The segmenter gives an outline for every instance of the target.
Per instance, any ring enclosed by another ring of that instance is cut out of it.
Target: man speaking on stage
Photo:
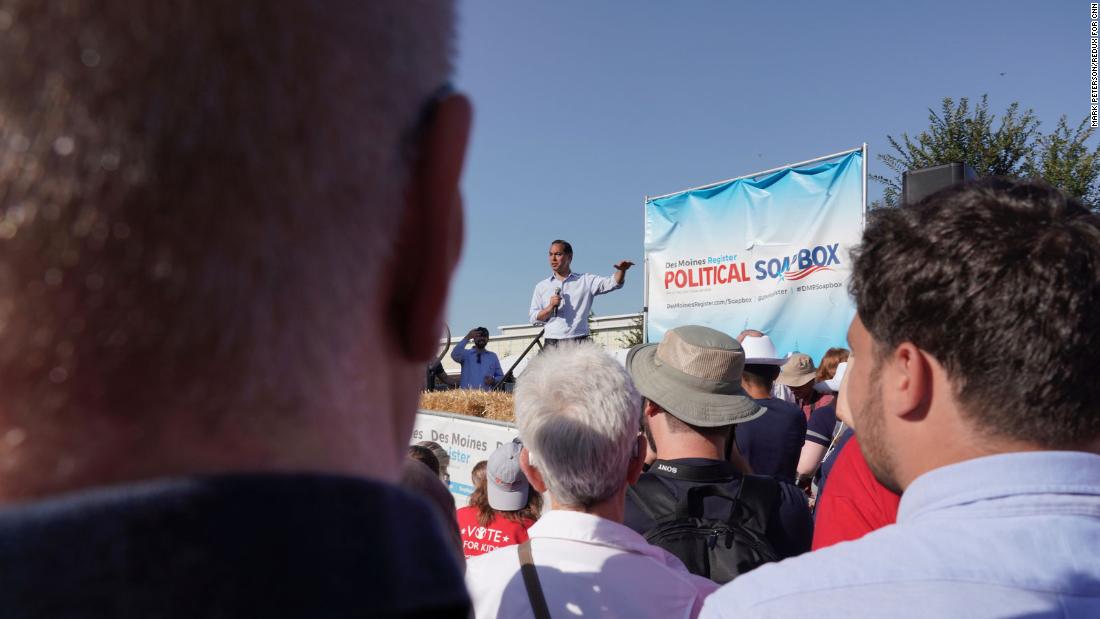
[[[583,273],[573,273],[570,268],[573,255],[571,244],[563,240],[553,240],[549,250],[549,261],[552,271],[551,276],[538,282],[533,293],[529,315],[530,321],[537,325],[545,325],[545,341],[547,345],[555,345],[563,341],[580,341],[589,338],[588,318],[594,297],[621,288],[625,281],[625,272],[635,263],[624,260],[614,265],[615,273],[609,277]]]

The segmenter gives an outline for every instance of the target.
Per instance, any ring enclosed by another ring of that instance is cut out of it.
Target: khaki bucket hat
[[[777,379],[778,383],[792,387],[798,387],[803,385],[816,378],[816,374],[817,370],[812,359],[809,355],[795,352],[791,354],[786,363],[782,366],[781,371]]]
[[[627,357],[626,366],[639,392],[681,421],[699,427],[717,427],[746,422],[767,412],[741,388],[741,378],[746,356],[739,343],[727,334],[702,326],[684,326],[669,330],[660,343],[634,346]]]

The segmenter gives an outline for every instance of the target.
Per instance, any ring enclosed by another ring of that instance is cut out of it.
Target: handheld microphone
[[[558,305],[553,308],[552,315],[552,317],[556,317],[558,309]],[[560,298],[561,291],[561,287],[557,287],[555,291],[555,296],[559,296]],[[560,305],[560,301],[559,299],[559,303]]]

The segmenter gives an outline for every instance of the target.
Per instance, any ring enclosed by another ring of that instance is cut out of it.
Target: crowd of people
[[[468,560],[466,580],[478,617],[600,613],[621,616],[789,616],[811,612],[819,616],[1091,616],[1100,611],[1100,573],[1086,550],[1100,533],[1100,423],[1086,379],[1100,311],[1100,217],[1047,185],[988,178],[943,190],[916,204],[874,214],[856,251],[851,293],[857,304],[846,347],[830,349],[817,365],[805,354],[779,355],[767,334],[749,329],[735,338],[704,326],[669,329],[659,343],[635,346],[623,367],[593,344],[580,342],[541,353],[520,378],[515,393],[520,469],[551,506],[514,544]],[[1020,366],[1030,381],[1010,380],[990,368],[990,357]],[[999,286],[989,285],[988,270],[958,263],[960,254],[995,268]]]
[[[712,583],[654,571],[653,578],[683,580],[685,589],[667,597],[637,598],[635,611],[651,605],[674,614],[688,608],[697,615],[705,594],[762,564],[796,556],[827,544],[816,537],[815,530],[829,532],[833,544],[840,529],[851,540],[893,521],[893,517],[869,527],[870,520],[831,508],[816,530],[811,516],[816,494],[795,484],[803,477],[811,478],[846,427],[835,415],[834,399],[849,356],[846,348],[828,350],[818,366],[805,354],[779,355],[767,334],[747,329],[736,339],[704,326],[672,328],[659,344],[635,347],[622,368],[593,344],[577,342],[543,353],[522,377],[516,397],[517,422],[526,428],[525,414],[552,416],[569,409],[569,422],[546,432],[544,440],[572,465],[566,483],[590,484],[611,474],[603,489],[578,498],[570,489],[562,500],[551,491],[547,508],[592,514],[609,519],[584,537],[583,517],[554,515],[550,523],[567,517],[578,530],[571,538],[547,524],[535,526],[542,513],[543,491],[560,486],[554,481],[564,465],[522,466],[523,443],[518,439],[495,450],[488,461],[475,465],[470,504],[442,517],[457,521],[466,560],[493,552],[495,560],[469,561],[467,576],[479,616],[514,616],[529,603],[526,589],[500,589],[523,559],[505,547],[527,544],[540,550],[538,566],[548,568],[558,562],[570,573],[592,571],[598,562],[611,562],[612,554],[589,556],[586,544],[621,545],[620,551],[637,552],[640,547],[665,566],[678,560],[687,571]],[[615,453],[616,445],[606,437],[582,437],[610,422],[609,415],[623,415],[641,409],[637,424],[625,424],[622,431],[636,439],[629,460],[592,456],[593,452]],[[446,452],[435,443],[422,443],[410,448],[410,456],[432,469],[428,446]],[[590,576],[592,588],[608,592],[627,585],[601,574]],[[574,575],[571,580],[554,578],[545,588],[582,588],[584,578]],[[539,469],[539,490],[532,487],[525,471]],[[861,498],[844,495],[856,511],[863,508]],[[618,410],[592,403],[601,399],[622,405]],[[807,431],[807,410],[819,432]],[[554,543],[528,541],[553,536]],[[776,384],[789,387],[774,397]],[[705,372],[698,369],[704,359],[710,366]],[[633,569],[656,569],[646,563]]]
[[[913,204],[871,212],[853,261],[849,291],[856,304],[840,381],[823,392],[813,359],[795,354],[782,365],[761,332],[732,335],[690,324],[632,351],[625,368],[583,337],[583,303],[622,284],[629,262],[620,262],[609,280],[571,274],[569,245],[551,245],[552,277],[537,287],[531,310],[564,343],[536,356],[516,386],[518,442],[505,445],[486,462],[481,493],[459,521],[454,499],[440,492],[449,464],[432,445],[408,446],[425,364],[435,353],[451,276],[462,250],[460,182],[472,114],[470,102],[450,87],[454,10],[450,2],[239,1],[213,7],[113,0],[59,3],[7,0],[0,11],[0,617],[573,617],[1100,617],[1100,563],[1091,556],[1100,537],[1100,357],[1100,216],[1050,186],[995,177],[953,186]],[[806,490],[818,488],[813,533]]]

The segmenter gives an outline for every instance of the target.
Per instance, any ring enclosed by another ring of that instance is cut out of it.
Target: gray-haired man
[[[645,441],[639,431],[639,396],[623,368],[597,345],[586,343],[561,345],[542,353],[529,364],[516,389],[516,420],[524,446],[520,463],[532,487],[541,492],[550,491],[553,509],[528,530],[530,541],[518,547],[506,547],[468,561],[467,580],[478,617],[530,616],[541,594],[551,616],[694,617],[715,584],[688,572],[680,561],[621,524],[626,485],[638,478],[645,455]],[[521,576],[523,563],[536,566]]]

